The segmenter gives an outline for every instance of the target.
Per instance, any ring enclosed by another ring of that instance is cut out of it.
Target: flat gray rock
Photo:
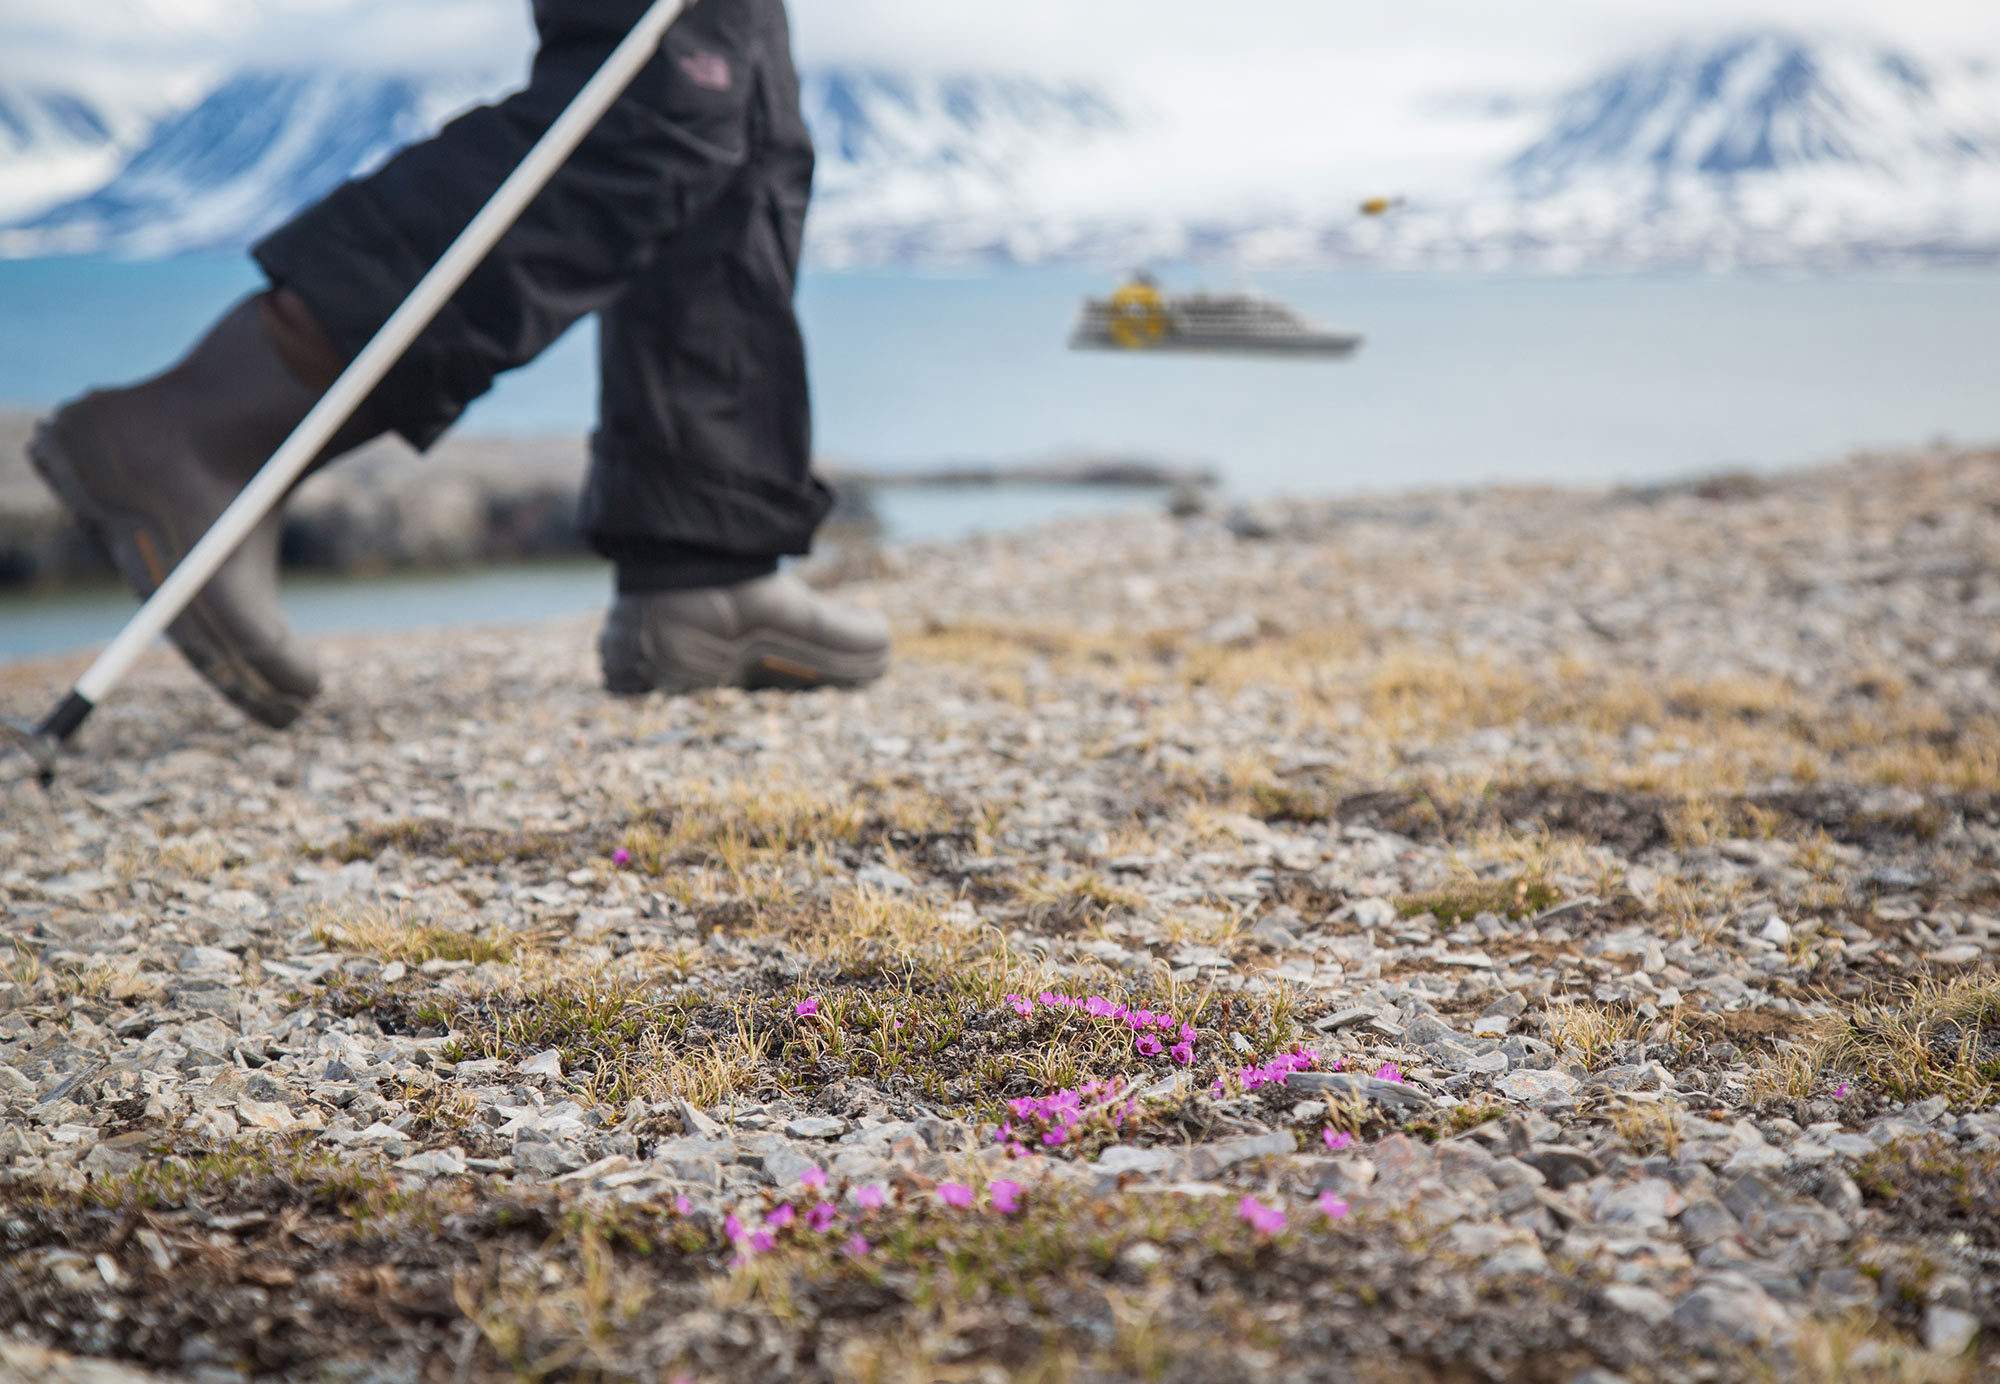
[[[1373,1103],[1397,1110],[1421,1111],[1430,1109],[1433,1103],[1428,1096],[1406,1083],[1394,1082],[1354,1073],[1309,1071],[1290,1074],[1286,1084],[1286,1090],[1319,1095],[1358,1096]]]

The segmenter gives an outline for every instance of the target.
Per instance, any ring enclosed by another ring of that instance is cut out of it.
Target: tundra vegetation
[[[1134,515],[942,550],[851,555],[813,570],[897,619],[900,664],[865,692],[612,701],[591,688],[585,625],[340,642],[326,701],[286,736],[247,731],[164,658],[101,712],[55,793],[0,780],[0,1373],[36,1379],[1292,1380],[1971,1381],[2000,1371],[2000,687],[2000,457],[1924,453],[1757,483],[1613,493],[1495,491],[1289,507],[1233,523]],[[0,699],[39,706],[73,669],[56,663],[0,668]]]

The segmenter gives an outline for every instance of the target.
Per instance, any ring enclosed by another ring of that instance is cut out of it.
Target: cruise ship
[[[1296,356],[1346,357],[1362,345],[1362,335],[1325,329],[1284,304],[1249,292],[1172,294],[1163,292],[1151,278],[1141,275],[1129,280],[1107,298],[1087,298],[1070,340],[1071,349],[1088,350],[1244,353]]]

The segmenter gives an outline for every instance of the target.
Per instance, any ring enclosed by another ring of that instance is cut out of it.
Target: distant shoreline
[[[587,555],[576,522],[576,506],[588,462],[582,437],[450,437],[423,458],[396,440],[375,443],[303,485],[288,505],[283,554],[287,570],[339,574],[448,570]],[[840,496],[827,536],[837,542],[871,542],[881,535],[872,497],[876,491],[1040,486],[1173,492],[1211,490],[1220,479],[1212,469],[1130,456],[1083,456],[1017,465],[956,463],[923,470],[884,472],[823,465],[821,472]],[[0,592],[102,582],[111,575],[107,564],[33,472],[24,454],[37,414],[0,409]]]

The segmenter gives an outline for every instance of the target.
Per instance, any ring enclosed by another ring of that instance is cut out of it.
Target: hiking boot
[[[156,378],[128,388],[93,392],[63,407],[39,428],[28,449],[32,463],[80,523],[106,550],[123,579],[142,600],[153,592],[308,413],[342,364],[295,297],[276,291],[238,304],[178,363]],[[282,514],[274,509],[167,631],[172,641],[200,674],[245,714],[280,729],[295,720],[321,685],[316,661],[288,624],[277,593]],[[354,420],[338,435],[320,462],[371,439],[379,430]]]
[[[889,660],[888,622],[877,613],[841,604],[819,594],[790,573],[778,573],[733,586],[618,596],[598,643],[606,686],[612,693],[685,692],[724,686],[795,689],[859,686],[881,677]]]

